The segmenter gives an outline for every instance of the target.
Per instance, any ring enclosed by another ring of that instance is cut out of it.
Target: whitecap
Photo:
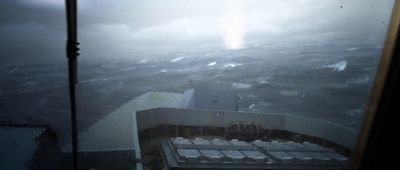
[[[233,88],[240,89],[247,89],[251,87],[251,84],[239,83],[233,83],[232,86]]]
[[[243,65],[239,63],[226,63],[228,64],[224,64],[224,68],[232,68]]]
[[[272,83],[268,80],[271,78],[265,77],[258,77],[257,79],[257,83],[260,85],[264,85]]]
[[[346,69],[347,65],[347,61],[341,61],[336,64],[335,65],[334,70],[337,71],[344,71]]]
[[[183,57],[179,57],[175,58],[169,61],[172,62],[177,62],[185,58]]]
[[[341,61],[335,64],[331,64],[320,67],[321,68],[331,68],[335,71],[344,71],[346,69],[347,65],[347,61],[343,60],[344,61]]]
[[[348,48],[345,50],[349,51],[353,51],[361,49],[360,47],[350,47],[352,48]]]
[[[92,78],[94,79],[81,80],[78,82],[82,84],[83,83],[87,83],[97,82],[101,81],[99,82],[108,81],[110,80],[107,78]]]
[[[215,62],[212,62],[206,65],[209,66],[213,66],[217,64],[217,62],[213,61]]]
[[[139,62],[141,63],[145,63],[149,61],[149,59],[144,59]]]
[[[271,105],[270,103],[264,101],[260,101],[259,104],[260,106],[267,107]]]
[[[167,69],[163,69],[159,71],[162,73],[164,73],[168,71]]]
[[[253,104],[252,104],[247,108],[252,109],[257,105]]]

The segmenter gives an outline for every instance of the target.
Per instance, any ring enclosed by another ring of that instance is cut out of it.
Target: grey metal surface
[[[114,152],[130,150],[133,154],[127,156],[124,160],[134,160],[132,159],[141,160],[141,156],[138,137],[137,114],[134,112],[142,110],[160,107],[179,107],[182,99],[182,94],[177,93],[155,92],[148,92],[130,101],[113,111],[90,127],[78,135],[79,143],[79,151],[81,155],[85,153],[91,153],[87,159],[93,162],[109,160],[111,165]],[[61,148],[67,155],[71,150],[71,144],[67,143]],[[142,169],[141,161],[134,161],[136,164],[136,169]],[[103,159],[103,157],[107,157],[108,155],[112,155],[107,159]],[[131,158],[134,154],[135,158]],[[114,157],[120,159],[124,158]],[[102,160],[95,160],[101,158]],[[103,152],[109,152],[108,154]],[[132,163],[133,161],[127,162]]]
[[[185,140],[185,138],[174,138],[170,139],[161,140],[159,149],[164,157],[165,164],[172,168],[185,169],[243,169],[318,169],[344,169],[347,165],[344,158],[347,158],[335,153],[328,150],[325,152],[302,152],[296,151],[296,147],[291,147],[301,143],[270,141],[268,142],[259,140],[252,142],[248,142],[237,140],[211,139],[195,139]],[[267,144],[267,146],[273,146],[276,150],[266,150],[269,148],[254,146],[257,144]],[[303,150],[313,150],[314,145],[310,145],[311,143],[306,144],[308,145],[299,145],[304,147]],[[243,147],[248,147],[253,149],[251,150],[243,149]],[[186,148],[181,148],[181,145],[185,145]],[[189,140],[193,144],[187,144]],[[192,142],[194,141],[203,141],[201,142]],[[210,143],[205,145],[204,143]]]
[[[113,150],[109,151],[97,151],[83,152],[79,152],[79,159],[80,161],[79,170],[104,170],[102,169],[109,170],[140,170],[144,168],[141,166],[135,166],[135,162],[131,159],[135,157],[132,150]],[[68,152],[63,154],[65,163],[60,170],[73,170],[73,166],[69,163],[72,161],[72,153]],[[57,170],[56,168],[51,170]]]
[[[231,145],[228,141],[219,139],[214,139],[210,141],[213,145],[220,146],[231,146]]]
[[[244,161],[243,158],[247,157],[240,152],[241,151],[233,150],[221,150],[221,151],[225,156],[226,157],[230,159],[234,162],[239,162]]]
[[[348,158],[344,156],[334,152],[331,152],[327,153],[323,153],[324,155],[339,161],[346,162],[344,161],[348,161]]]
[[[134,153],[132,157],[130,158],[133,160],[135,160],[135,169],[138,170],[142,170],[143,168],[143,163],[140,146],[139,139],[139,135],[137,125],[136,127],[137,121],[137,116],[136,114],[132,114],[132,119],[133,117],[132,123],[133,121],[132,129],[133,133],[132,134],[133,139]]]
[[[196,161],[201,155],[199,151],[195,149],[177,149],[177,152],[180,157],[185,159],[189,161]]]
[[[133,133],[133,129],[137,128],[137,123],[133,121],[134,119],[141,120],[133,115],[136,111],[161,107],[179,107],[182,99],[182,94],[176,93],[154,92],[148,92],[130,101],[113,111],[84,131],[78,134],[79,144],[79,151],[97,151],[134,149]],[[68,143],[62,147],[63,152],[71,152],[71,144]]]
[[[199,150],[201,154],[212,162],[218,162],[225,156],[218,150],[204,149],[200,149],[202,150]]]
[[[211,145],[211,142],[208,140],[207,140],[200,138],[194,138],[196,139],[191,139],[191,142],[195,145],[201,145],[199,146],[206,145]]]
[[[285,115],[285,121],[284,125],[281,129],[297,133],[304,134],[311,136],[314,136],[331,141],[332,142],[337,143],[351,150],[353,150],[355,146],[357,138],[358,133],[356,130],[328,121],[309,118],[299,116],[291,115]]]
[[[288,144],[285,142],[271,141],[270,144],[272,144],[273,147],[271,148],[266,149],[269,150],[282,150],[284,151],[291,150],[295,149],[289,144]]]
[[[56,137],[53,136],[45,127],[17,125],[11,125],[13,126],[5,125],[7,126],[0,125],[0,170],[18,170],[29,169],[52,170],[58,168],[62,162],[62,155],[57,143]]]
[[[35,153],[38,148],[38,144],[35,140],[35,138],[41,135],[45,130],[41,128],[0,128],[0,138],[1,142],[0,149],[0,169],[27,169],[30,164],[31,159],[32,160]]]
[[[308,142],[303,142],[302,144],[306,146],[307,146],[307,151],[322,152],[333,152],[333,149],[329,148],[327,148],[320,146],[320,145]]]
[[[262,148],[266,150],[271,150],[268,148],[272,148],[275,146],[269,142],[258,140],[256,140],[252,142],[255,146]]]
[[[182,99],[180,106],[182,108],[192,108],[194,104],[193,97],[194,93],[194,89],[188,89],[190,90],[186,90],[183,94]]]
[[[264,154],[259,151],[255,150],[257,151],[241,151],[245,156],[253,160],[257,161],[261,161],[261,162],[266,160],[267,159],[269,158]]]
[[[290,155],[285,152],[281,151],[268,151],[267,153],[271,155],[271,157],[277,159],[275,160],[284,161],[289,161],[294,159],[294,157]]]
[[[258,140],[253,142],[254,145],[268,151],[288,151],[307,152],[331,152],[335,151],[331,148],[322,147],[322,146],[312,143],[306,142],[300,143],[296,143],[291,141],[287,142],[271,141],[270,142],[262,141],[261,141]]]
[[[327,156],[320,152],[307,152],[308,156],[309,155],[314,159],[322,161],[327,161],[332,160],[332,158]]]
[[[312,160],[312,157],[311,156],[306,154],[307,153],[301,152],[287,152],[287,153],[295,158],[303,161],[307,161]]]
[[[307,146],[306,146],[301,143],[296,143],[292,141],[289,141],[285,143],[288,144],[291,148],[292,150],[299,151],[307,151]]]
[[[236,147],[251,147],[251,144],[243,141],[240,141],[236,139],[231,139],[233,140],[229,141],[230,144]]]
[[[286,114],[264,113],[245,112],[225,111],[191,109],[169,108],[156,108],[137,112],[138,118],[138,129],[140,130],[161,125],[174,125],[195,126],[226,127],[231,123],[237,121],[245,121],[254,122],[261,125],[265,129],[284,130],[316,137],[325,139],[343,146],[349,149],[353,150],[357,137],[357,131],[331,122]]]
[[[172,138],[171,141],[176,145],[191,145],[192,143],[190,139],[188,139],[180,137],[175,137],[177,138]]]
[[[242,141],[234,140],[228,141],[223,139],[215,138],[210,140],[206,139],[197,138],[193,139],[188,139],[180,137],[178,137],[170,139],[175,148],[184,148],[189,149],[187,148],[207,149],[224,149],[228,150],[232,149],[247,150],[256,150],[256,147],[248,143]]]

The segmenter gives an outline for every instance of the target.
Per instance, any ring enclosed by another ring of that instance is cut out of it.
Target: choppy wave
[[[17,67],[15,67],[11,69],[7,72],[7,74],[11,74],[19,70],[19,68]]]
[[[270,106],[271,104],[267,102],[263,101],[261,101],[257,103],[253,103],[248,106],[248,109],[254,111],[258,111],[258,109],[264,107],[264,108]]]
[[[361,49],[361,47],[350,47],[352,48],[348,48],[345,50],[349,51],[353,51]]]
[[[224,64],[224,68],[232,68],[243,65],[239,63],[226,63],[228,64]]]
[[[177,62],[185,58],[183,57],[179,57],[175,58],[169,61],[172,62]]]
[[[238,89],[248,89],[252,87],[252,85],[251,84],[241,83],[232,83],[232,87]]]
[[[217,64],[217,62],[213,61],[215,62],[212,62],[206,65],[209,66],[213,66]]]
[[[144,59],[139,62],[140,63],[146,63],[150,60],[148,59]]]
[[[339,61],[338,63],[326,65],[321,67],[322,68],[330,68],[334,70],[335,71],[340,71],[338,72],[343,71],[346,69],[347,65],[347,61],[345,60],[342,61]]]
[[[94,79],[80,80],[79,79],[79,83],[87,83],[98,82],[105,81],[109,81],[109,78],[92,78]]]
[[[256,106],[256,104],[252,104],[247,108],[252,109]]]

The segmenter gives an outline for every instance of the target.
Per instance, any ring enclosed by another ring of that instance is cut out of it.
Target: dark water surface
[[[237,50],[210,49],[194,51],[171,52],[156,54],[144,54],[138,55],[132,54],[132,58],[110,59],[105,59],[81,62],[79,71],[78,98],[79,126],[81,130],[89,126],[126,102],[148,91],[161,91],[182,93],[191,87],[189,81],[193,82],[194,86],[207,86],[232,89],[239,95],[239,110],[244,111],[283,113],[298,115],[331,121],[345,126],[357,129],[360,123],[375,73],[381,50],[379,46],[368,44],[359,45],[347,44],[297,45],[281,47],[258,44],[254,44],[248,48]],[[66,64],[40,64],[4,63],[0,69],[1,84],[0,89],[0,120],[18,123],[39,124],[49,125],[64,137],[69,135],[69,111]]]

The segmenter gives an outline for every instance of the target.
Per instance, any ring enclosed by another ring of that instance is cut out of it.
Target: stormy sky
[[[369,42],[379,44],[383,42],[394,0],[290,0],[286,1],[268,0],[117,0],[82,0],[78,2],[79,8],[79,37],[81,44],[81,58],[86,59],[129,57],[148,52],[167,50],[185,50],[202,46],[218,47],[228,49],[245,48],[256,42],[281,43],[304,42],[320,42],[347,39],[362,42]],[[39,61],[46,62],[65,61],[65,46],[66,33],[64,0],[0,0],[0,55],[4,63]]]

